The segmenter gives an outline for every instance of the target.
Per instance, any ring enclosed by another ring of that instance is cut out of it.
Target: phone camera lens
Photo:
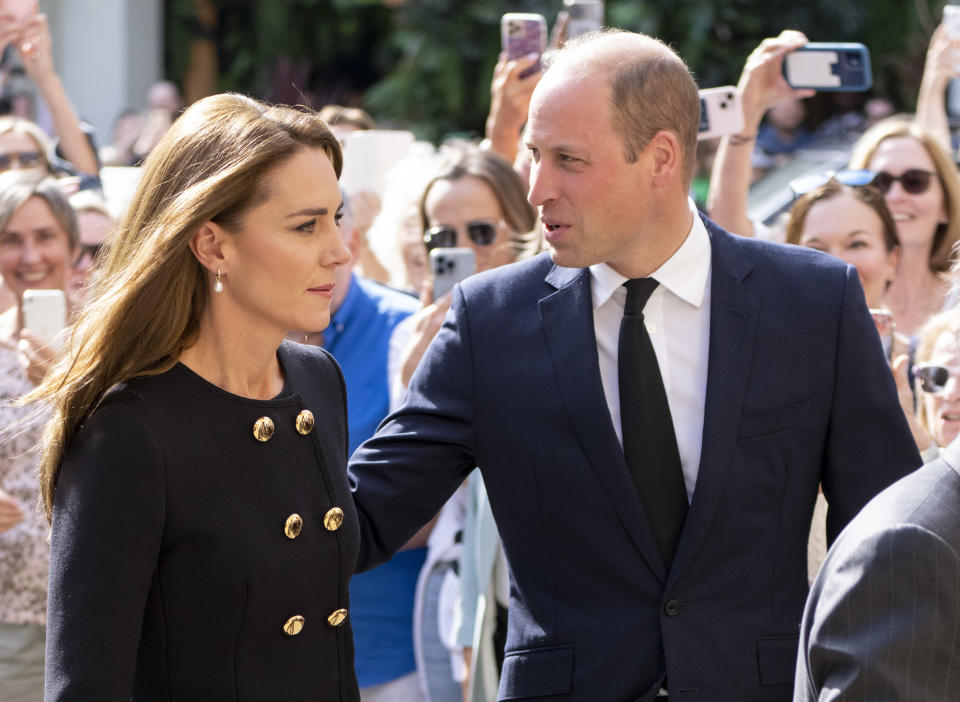
[[[720,108],[722,109],[726,109],[728,105],[729,104],[725,101],[721,101],[719,104]]]
[[[849,52],[847,55],[848,64],[853,67],[860,67],[860,56],[855,52]]]

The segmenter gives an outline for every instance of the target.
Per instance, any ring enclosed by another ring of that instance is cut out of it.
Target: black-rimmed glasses
[[[456,229],[445,225],[438,225],[427,229],[424,234],[423,239],[428,251],[437,248],[451,248],[457,246],[458,234]],[[484,220],[475,220],[466,224],[466,232],[471,241],[478,246],[487,246],[493,244],[496,239],[498,226],[495,222]]]
[[[877,172],[874,184],[884,195],[890,190],[894,182],[899,182],[905,192],[916,195],[924,193],[929,187],[931,180],[937,174],[924,169],[908,169],[898,176],[883,171]]]
[[[913,372],[916,379],[920,381],[920,389],[924,392],[930,394],[938,394],[944,391],[951,375],[951,371],[946,367],[927,363],[914,366]]]

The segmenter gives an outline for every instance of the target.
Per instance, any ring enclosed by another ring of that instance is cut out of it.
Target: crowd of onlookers
[[[952,56],[959,46],[939,27],[931,39],[916,115],[891,115],[889,103],[876,98],[852,125],[866,129],[854,145],[847,169],[800,179],[794,185],[796,199],[785,221],[771,228],[748,218],[747,193],[758,171],[779,165],[815,138],[803,125],[803,100],[810,92],[789,89],[780,70],[784,55],[807,41],[793,31],[763,41],[747,60],[739,82],[745,122],[742,133],[722,138],[714,156],[705,212],[727,231],[817,248],[856,267],[868,306],[874,314],[905,413],[922,456],[933,457],[960,432],[960,321],[951,274],[960,233],[960,181],[953,154],[945,102],[946,85],[959,74]],[[54,354],[50,343],[25,326],[22,309],[26,289],[62,289],[69,311],[82,303],[88,278],[108,247],[119,204],[105,200],[99,179],[102,166],[138,166],[183,108],[176,86],[162,81],[151,88],[144,108],[119,115],[108,145],[98,150],[61,84],[53,63],[48,28],[42,14],[21,23],[0,13],[0,45],[9,46],[4,70],[6,116],[0,117],[0,365],[0,426],[16,428],[0,441],[0,689],[13,691],[3,699],[37,699],[36,674],[42,675],[47,527],[36,514],[35,444],[44,411],[11,404],[41,379]],[[528,158],[521,136],[531,95],[540,77],[529,57],[511,61],[501,56],[491,81],[491,107],[483,143],[449,142],[438,149],[419,142],[386,173],[382,189],[345,192],[344,236],[353,254],[329,328],[304,339],[330,349],[344,368],[350,402],[351,450],[372,434],[382,417],[399,404],[408,381],[443,320],[451,296],[433,296],[430,250],[454,246],[472,249],[478,273],[534,255],[542,249],[536,210],[526,201]],[[357,643],[357,669],[365,700],[490,700],[502,663],[508,595],[507,566],[478,474],[462,486],[434,522],[393,561],[353,580],[351,615]],[[320,113],[345,144],[345,159],[350,160],[351,133],[377,127],[363,109],[327,106]],[[811,534],[812,569],[822,560],[825,547],[818,515]],[[22,670],[5,683],[6,659],[27,660]],[[21,70],[35,88],[35,100],[16,87]]]

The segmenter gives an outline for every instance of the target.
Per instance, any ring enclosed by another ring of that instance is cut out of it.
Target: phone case
[[[698,136],[698,140],[707,140],[741,132],[744,127],[744,120],[740,95],[735,86],[722,86],[714,88],[699,91],[701,106],[701,113]]]
[[[564,0],[564,6],[569,15],[569,21],[567,29],[567,37],[572,39],[592,31],[598,31],[603,27],[604,5],[603,0]]]
[[[474,274],[475,270],[475,255],[473,250],[469,248],[441,248],[430,251],[431,270],[433,275],[433,299],[437,300],[452,289],[459,282]]]
[[[532,53],[536,53],[542,55],[546,48],[547,35],[545,18],[541,15],[533,13],[508,13],[502,16],[501,24],[502,46],[509,60],[517,59]],[[520,77],[525,77],[542,69],[539,61],[534,66],[522,73]]]
[[[869,50],[865,45],[857,43],[809,43],[786,55],[783,66],[784,77],[791,87],[797,89],[814,89],[822,91],[841,91],[850,92],[865,91],[872,87],[872,75]]]

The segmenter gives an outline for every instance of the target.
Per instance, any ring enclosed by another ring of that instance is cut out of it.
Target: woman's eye
[[[312,232],[316,222],[315,218],[296,227],[296,231],[307,232]]]
[[[337,212],[334,217],[335,223],[338,228],[341,226],[341,223],[344,216],[343,212]]]

